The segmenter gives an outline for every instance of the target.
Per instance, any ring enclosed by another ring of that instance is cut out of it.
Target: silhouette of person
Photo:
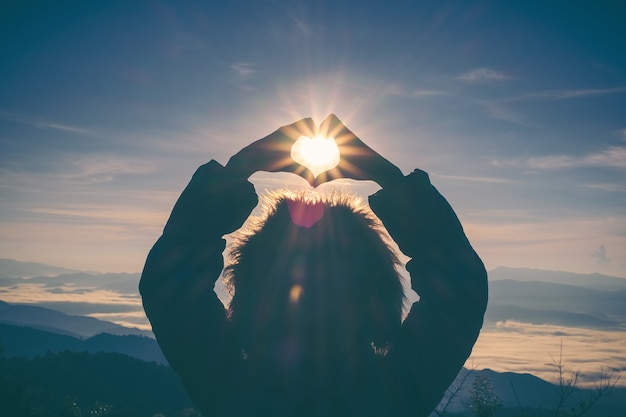
[[[205,416],[428,416],[436,406],[470,354],[479,333],[487,303],[487,277],[484,266],[470,244],[452,208],[430,182],[427,174],[418,169],[405,177],[399,169],[360,140],[335,115],[329,115],[319,128],[335,137],[342,157],[338,166],[316,177],[290,157],[291,146],[298,137],[317,131],[312,119],[303,119],[249,145],[231,158],[225,167],[213,160],[199,168],[177,201],[162,234],[147,257],[140,284],[144,307],[160,346],[195,403]],[[241,237],[229,254],[233,261],[223,269],[224,236],[240,228],[259,201],[248,177],[258,171],[297,173],[315,186],[337,178],[376,181],[382,188],[369,198],[369,208],[340,193],[313,196],[292,192],[274,193],[265,216]],[[403,321],[402,310],[405,299],[397,267],[399,263],[384,237],[384,228],[411,260],[405,265],[419,298]],[[223,271],[233,297],[227,309],[218,299],[213,286]]]

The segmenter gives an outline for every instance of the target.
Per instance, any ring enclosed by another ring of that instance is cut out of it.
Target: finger
[[[349,145],[356,141],[359,141],[355,134],[334,114],[329,114],[320,126],[320,132],[327,137],[333,137],[340,148],[345,145]]]
[[[329,182],[335,179],[345,178],[344,177],[342,170],[337,167],[333,168],[333,169],[320,173],[315,179],[312,184],[314,188],[324,183]]]
[[[335,115],[331,113],[324,119],[320,125],[319,130],[321,134],[328,137],[330,136],[335,137],[345,129],[347,129],[341,120]]]
[[[280,171],[288,171],[296,174],[303,178],[312,186],[315,178],[312,172],[307,168],[299,164],[294,162],[294,163],[286,166]]]
[[[310,136],[314,136],[316,132],[317,128],[315,124],[315,123],[311,117],[307,117],[295,122],[297,128],[301,133],[301,135]]]
[[[308,117],[309,118],[304,118],[286,126],[283,126],[280,130],[288,137],[293,141],[297,140],[300,136],[305,136],[314,137],[316,130],[316,126],[312,118]]]
[[[320,185],[328,181],[325,180],[325,179],[320,176],[319,176],[315,178],[311,184],[313,188],[317,188]]]

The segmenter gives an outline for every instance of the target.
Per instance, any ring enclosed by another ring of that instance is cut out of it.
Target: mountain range
[[[6,356],[13,357],[40,357],[48,352],[113,352],[160,364],[166,362],[151,332],[85,316],[97,312],[119,312],[142,313],[137,288],[140,274],[111,274],[79,271],[39,264],[0,259],[0,298],[33,288],[55,295],[71,294],[85,296],[79,301],[70,300],[60,301],[46,298],[30,303],[11,303],[0,301],[0,343]],[[486,317],[486,326],[508,320],[537,324],[548,324],[616,331],[626,330],[626,279],[598,274],[576,274],[565,272],[500,267],[489,272],[490,288],[490,299]],[[471,381],[477,374],[488,377],[505,407],[512,409],[523,407],[548,407],[553,404],[556,386],[529,374],[500,373],[487,369],[473,371],[449,411],[460,412],[464,410],[471,388]],[[613,393],[602,401],[601,415],[626,415],[626,388],[615,388]],[[125,306],[89,302],[91,292],[103,289],[130,302]],[[593,391],[581,390],[576,392],[577,398],[586,398]]]
[[[84,339],[25,326],[0,323],[0,344],[5,355],[12,357],[26,357],[31,358],[44,355],[50,352],[74,351],[79,352],[106,352],[119,353],[149,362],[154,362],[165,365],[167,362],[157,343],[153,338],[135,335],[115,335],[103,333]]]
[[[105,333],[116,335],[131,335],[152,336],[151,332],[134,328],[125,327],[111,322],[101,320],[91,317],[73,315],[69,315],[52,309],[42,307],[23,304],[9,304],[0,300],[0,323],[6,323],[27,326],[79,338],[86,338],[94,336],[98,334]]]
[[[11,302],[13,306],[0,302],[0,322],[20,324],[80,337],[90,337],[99,333],[151,335],[150,330],[141,330],[149,327],[142,309],[137,287],[140,277],[140,273],[102,273],[75,271],[70,269],[37,263],[0,259],[0,300]],[[509,320],[534,324],[548,324],[604,330],[626,330],[626,279],[598,274],[583,274],[532,269],[499,267],[489,271],[490,291],[489,303],[485,319],[486,326]],[[222,300],[228,299],[223,287],[219,282],[214,288]],[[123,328],[112,322],[84,316],[94,316],[107,318],[124,323]],[[13,302],[24,298],[27,302]],[[44,295],[33,297],[34,292]],[[128,330],[134,323],[137,328]]]
[[[167,364],[155,340],[145,337],[132,335],[122,336],[102,334],[86,339],[80,339],[70,336],[27,327],[0,323],[0,366],[2,357],[13,358],[29,358],[35,361],[28,368],[30,373],[37,373],[37,364],[54,363],[59,362],[53,355],[57,354],[69,361],[67,366],[73,366],[74,360],[86,361],[85,356],[67,356],[67,352],[85,352],[95,355],[90,360],[94,367],[101,358],[116,368],[119,361],[122,369],[116,371],[119,378],[123,378],[122,360],[112,356],[101,355],[115,353],[158,364]],[[528,412],[538,416],[536,409],[549,409],[555,405],[559,397],[559,387],[532,375],[507,372],[498,372],[488,369],[463,369],[452,386],[460,386],[459,390],[445,410],[448,413],[467,413],[467,404],[474,388],[473,383],[477,377],[486,377],[493,389],[492,393],[500,399],[504,408],[518,414]],[[599,416],[622,415],[626,410],[626,388],[615,386],[595,407],[588,417]],[[571,408],[595,395],[593,390],[574,389],[566,405]],[[79,383],[80,373],[73,377],[70,385]],[[93,383],[94,379],[90,377],[82,385],[89,386]],[[180,383],[171,381],[178,386],[174,387],[177,392],[181,391]],[[65,386],[65,381],[61,379],[57,383]],[[88,396],[86,392],[79,397],[84,398]],[[41,372],[47,372],[45,367]]]

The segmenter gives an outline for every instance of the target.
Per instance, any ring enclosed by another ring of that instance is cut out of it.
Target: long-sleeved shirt
[[[405,267],[410,274],[412,287],[419,296],[402,325],[399,335],[386,355],[358,355],[358,363],[330,367],[318,372],[325,384],[304,389],[297,385],[291,387],[276,383],[276,369],[263,370],[246,359],[233,339],[225,309],[213,288],[223,269],[224,236],[240,228],[258,202],[253,185],[245,179],[235,178],[217,162],[212,161],[199,168],[177,202],[161,236],[148,255],[140,283],[144,307],[156,337],[166,357],[196,404],[207,417],[212,416],[405,416],[427,417],[436,406],[470,354],[481,328],[487,301],[487,275],[481,260],[472,248],[453,209],[430,182],[427,173],[417,170],[369,197],[370,206],[404,254],[411,258]]]

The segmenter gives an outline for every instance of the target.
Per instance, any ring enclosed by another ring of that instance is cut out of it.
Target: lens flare
[[[294,285],[293,285],[290,291],[289,298],[291,303],[294,304],[298,303],[299,300],[303,292],[303,289],[301,285],[296,284]]]

